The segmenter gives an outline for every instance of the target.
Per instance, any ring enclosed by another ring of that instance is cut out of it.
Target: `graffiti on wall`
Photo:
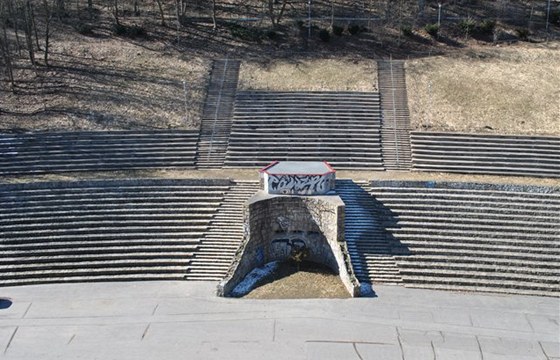
[[[302,195],[311,194],[325,194],[332,190],[332,183],[333,185],[332,177],[327,175],[307,175],[303,176],[283,174],[278,175],[270,174],[268,179],[269,183],[269,192],[277,194],[298,194]]]
[[[304,239],[300,237],[301,235],[297,235],[285,233],[284,234],[278,235],[276,237],[272,242],[272,246],[277,248],[279,247],[282,249],[276,249],[276,253],[279,250],[285,254],[285,257],[297,263],[299,263],[309,257],[310,252]]]

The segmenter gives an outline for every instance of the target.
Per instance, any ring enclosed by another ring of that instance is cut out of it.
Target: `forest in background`
[[[354,61],[387,58],[419,59],[439,55],[453,56],[455,52],[465,53],[478,46],[507,46],[511,44],[543,45],[556,43],[560,32],[560,1],[512,1],[451,0],[442,2],[423,0],[311,0],[203,0],[1,0],[0,5],[0,128],[16,131],[57,129],[197,128],[212,59],[225,57],[247,59],[265,66],[276,59],[283,59],[294,64],[312,59],[340,58],[342,64],[350,64]]]

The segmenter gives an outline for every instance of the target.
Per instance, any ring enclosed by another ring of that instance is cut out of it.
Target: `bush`
[[[530,33],[528,29],[526,28],[517,28],[516,30],[517,36],[518,34],[519,39],[524,40],[528,40],[529,35]]]
[[[75,27],[76,31],[80,34],[83,35],[92,35],[94,27],[91,25],[84,23],[78,23]]]
[[[319,38],[324,42],[329,42],[330,38],[330,34],[328,30],[324,29],[321,29],[319,32]]]
[[[549,20],[551,24],[559,25],[560,27],[560,8],[557,8],[559,9],[553,10],[550,14],[550,18]]]
[[[470,18],[466,18],[468,19],[464,19],[459,22],[459,27],[462,33],[466,36],[472,35],[473,34],[475,30],[477,25],[475,21]]]
[[[238,24],[230,24],[229,27],[231,36],[235,38],[239,38],[246,41],[257,41],[262,38],[262,34],[260,30],[243,26]]]
[[[402,25],[400,29],[403,36],[407,37],[411,37],[413,35],[413,31],[411,26],[409,25]]]
[[[344,29],[343,27],[335,25],[332,26],[332,31],[334,35],[338,36],[342,36]]]
[[[266,36],[271,40],[275,40],[278,36],[277,32],[273,30],[269,30],[266,32]]]
[[[492,35],[494,32],[496,26],[496,22],[493,20],[484,20],[478,25],[477,30],[477,32],[482,35]]]
[[[440,27],[439,25],[434,23],[435,24],[426,24],[424,28],[427,33],[433,37],[436,37],[438,34]]]
[[[129,26],[121,24],[114,24],[113,29],[113,31],[116,35],[130,37],[130,38],[143,37],[147,37],[147,33],[146,29],[142,26],[134,24],[134,25]]]
[[[353,24],[348,27],[348,30],[351,35],[355,35],[360,33],[362,31],[362,27],[358,26],[360,25]]]

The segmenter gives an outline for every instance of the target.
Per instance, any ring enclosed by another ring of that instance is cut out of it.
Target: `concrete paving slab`
[[[533,330],[526,317],[522,314],[509,312],[483,311],[477,310],[471,314],[471,316],[474,326],[484,328],[495,329],[514,330],[522,332],[532,332]]]
[[[529,359],[547,359],[539,343],[537,342],[516,338],[503,338],[495,337],[479,336],[478,339],[482,351],[484,355],[484,359],[490,358],[494,358],[498,359],[510,357],[510,358]]]
[[[9,345],[12,340],[12,338],[17,330],[18,330],[18,327],[14,326],[0,326],[0,358],[9,348],[8,344]]]
[[[248,317],[245,319],[232,321],[228,320],[224,321],[214,321],[172,322],[161,323],[155,322],[151,323],[143,339],[144,343],[171,344],[183,344],[212,342],[218,339],[222,342],[255,342],[272,341],[274,334],[274,320],[270,319],[251,319]]]
[[[560,338],[558,342],[541,341],[540,344],[543,351],[549,358],[560,358]]]
[[[475,336],[471,335],[458,334],[442,332],[442,336],[441,341],[434,341],[433,344],[436,358],[441,359],[470,359],[483,360],[483,355],[479,347],[478,341]]]
[[[77,326],[69,326],[19,326],[9,345],[4,348],[4,356],[10,358],[12,357],[26,359],[41,359],[50,356],[62,356],[69,341],[76,332]]]
[[[433,312],[433,316],[434,322],[444,324],[449,324],[467,326],[473,326],[472,320],[468,313],[462,312],[457,309],[439,309]]]
[[[543,315],[527,314],[527,318],[533,330],[536,332],[548,334],[558,334],[560,331],[558,317],[547,315]]]
[[[360,354],[359,359],[368,360],[384,359],[391,360],[402,360],[402,353],[400,347],[397,345],[373,344],[361,343],[356,343],[355,346],[358,354]]]
[[[47,285],[0,288],[0,295],[13,298],[13,307],[0,310],[0,359],[114,359],[173,360],[182,358],[195,359],[303,359],[341,355],[350,359],[392,359],[476,359],[482,350],[483,359],[552,359],[559,356],[557,318],[560,299],[556,298],[446,292],[387,286],[375,286],[377,297],[356,299],[256,300],[219,298],[215,296],[216,282],[174,282],[157,282],[76,284]]]
[[[349,360],[354,359],[359,360],[361,358],[355,347],[355,343],[343,342],[314,342],[306,342],[306,349],[307,359],[312,360],[332,360],[347,359]]]
[[[108,298],[104,299],[93,299],[87,300],[83,299],[73,300],[63,300],[34,302],[27,313],[25,317],[38,319],[43,318],[70,317],[118,317],[134,315],[151,315],[158,303],[156,299],[117,299]]]
[[[390,326],[377,324],[373,322],[367,321],[358,322],[354,321],[348,321],[331,318],[327,319],[323,318],[301,317],[302,318],[278,319],[276,327],[276,338],[280,341],[287,341],[291,338],[301,339],[305,341],[360,342],[366,342],[388,344],[396,344],[396,329]]]
[[[430,346],[432,345],[426,346],[418,346],[402,345],[401,348],[402,354],[402,358],[406,360],[433,360],[435,357],[435,350]]]
[[[427,323],[431,323],[434,322],[434,318],[432,312],[428,311],[420,311],[416,310],[418,311],[399,311],[400,319],[404,321]]]
[[[0,310],[0,314],[2,314],[2,318],[6,318],[16,319],[23,318],[26,314],[30,308],[31,304],[31,302],[21,301],[22,302],[12,303],[12,304],[9,308],[3,309]]]

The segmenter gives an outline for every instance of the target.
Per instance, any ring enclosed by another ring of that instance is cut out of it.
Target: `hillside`
[[[39,1],[31,2],[36,22],[30,26],[22,1],[14,0],[21,7],[0,7],[4,35],[0,41],[2,71],[0,86],[0,130],[9,131],[81,129],[86,130],[137,129],[193,129],[199,126],[212,59],[229,57],[243,60],[240,87],[245,88],[336,90],[376,90],[375,59],[391,57],[408,59],[410,104],[413,123],[419,129],[462,131],[491,131],[558,134],[554,121],[558,116],[553,83],[558,83],[558,27],[555,16],[546,31],[544,7],[530,7],[523,1],[513,1],[507,9],[497,8],[493,2],[479,1],[476,5],[453,2],[446,6],[439,35],[430,38],[423,25],[437,20],[437,7],[429,3],[420,15],[414,1],[407,7],[379,1],[371,4],[343,1],[334,4],[318,1],[314,3],[312,28],[308,28],[303,18],[307,12],[305,2],[292,0],[277,25],[272,28],[267,10],[255,2],[217,1],[215,29],[209,3],[181,1],[181,25],[176,22],[174,2],[161,0],[161,13],[155,2],[150,4],[129,0],[119,0],[118,21],[111,1],[93,0],[91,9],[68,4],[60,11],[52,1],[47,9]],[[477,24],[488,18],[495,22],[496,32],[510,36],[498,41],[482,36],[465,36],[460,30],[461,21],[473,18]],[[482,101],[479,86],[506,101]],[[45,58],[47,20],[50,29],[48,63]],[[469,75],[470,66],[484,70]],[[29,49],[33,49],[34,65],[30,61]],[[279,15],[280,7],[274,4],[275,15]],[[554,12],[559,4],[552,2]],[[530,11],[530,20],[524,20]]]

